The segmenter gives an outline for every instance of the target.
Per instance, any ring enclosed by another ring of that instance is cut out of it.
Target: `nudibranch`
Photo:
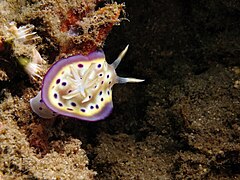
[[[120,54],[116,60],[112,64],[108,64],[105,59],[104,51],[95,51],[86,56],[81,55],[77,55],[57,61],[48,71],[43,80],[43,83],[41,91],[36,97],[29,101],[34,112],[38,114],[40,117],[47,118],[55,117],[57,115],[62,115],[88,121],[97,121],[106,118],[111,112],[113,107],[112,98],[112,86],[117,83],[137,82],[141,82],[145,80],[130,78],[118,77],[115,70],[126,53],[128,48],[128,45]]]

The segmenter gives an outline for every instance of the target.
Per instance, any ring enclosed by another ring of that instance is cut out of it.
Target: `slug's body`
[[[38,96],[30,100],[33,111],[43,118],[48,118],[53,117],[57,114],[63,115],[89,121],[94,121],[103,119],[109,115],[113,107],[112,98],[112,86],[117,83],[136,82],[141,82],[142,80],[131,78],[124,78],[118,77],[115,70],[128,49],[128,45],[125,49],[114,62],[113,64],[109,65],[106,61],[103,51],[97,51],[92,53],[87,56],[77,55],[59,61],[52,66],[44,77],[41,93],[41,98]]]

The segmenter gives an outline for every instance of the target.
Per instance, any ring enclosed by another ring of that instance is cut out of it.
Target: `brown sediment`
[[[0,70],[0,81],[7,81],[9,79],[5,71],[1,69]]]
[[[53,44],[54,44],[58,47],[60,52],[58,59],[64,56],[68,56],[78,54],[82,54],[86,55],[90,52],[102,47],[105,40],[113,25],[117,25],[120,21],[118,17],[123,9],[123,5],[115,3],[107,4],[103,7],[96,10],[95,9],[98,4],[94,1],[77,1],[75,0],[70,3],[66,0],[59,1],[58,3],[53,3],[56,1],[50,0],[46,1],[40,1],[29,8],[26,8],[23,12],[23,16],[29,21],[33,21],[37,24],[39,29],[45,30],[46,37],[50,38]],[[19,20],[24,24],[24,18]]]
[[[234,82],[240,78],[238,74],[232,71],[233,66],[239,67],[239,7],[239,3],[235,1],[198,1],[198,3],[173,1],[160,1],[130,1],[126,3],[127,11],[131,16],[131,23],[124,27],[124,34],[120,30],[108,40],[109,51],[116,55],[114,44],[126,43],[126,36],[130,42],[134,42],[124,63],[120,67],[126,74],[130,72],[146,79],[145,85],[129,85],[122,87],[114,87],[114,112],[106,121],[95,125],[90,134],[96,132],[96,142],[88,149],[93,153],[92,167],[100,170],[97,179],[105,179],[109,177],[116,177],[123,179],[239,179],[240,152],[239,145],[240,136],[239,132],[240,90],[234,87]]]
[[[61,29],[63,32],[72,31],[76,31],[74,33],[79,34],[79,35],[70,36],[68,43],[64,42],[60,44],[60,54],[69,54],[73,55],[78,54],[82,54],[86,55],[94,51],[98,48],[103,46],[103,43],[113,26],[120,22],[119,17],[121,12],[123,8],[123,5],[119,5],[115,3],[116,4],[110,4],[96,11],[90,10],[87,6],[85,11],[80,14],[76,13],[71,10],[68,13],[69,18],[61,24]]]
[[[118,68],[119,74],[126,74],[145,79],[145,84],[131,84],[113,87],[114,111],[106,120],[94,123],[89,123],[77,121],[70,118],[59,117],[54,121],[44,120],[38,117],[30,109],[28,100],[37,93],[38,84],[29,84],[26,80],[13,79],[11,83],[1,82],[0,104],[1,171],[0,176],[6,178],[24,177],[28,178],[51,179],[50,172],[55,172],[54,166],[59,165],[61,177],[54,174],[54,177],[67,178],[62,169],[67,168],[66,172],[77,177],[84,173],[86,179],[93,179],[94,170],[99,174],[94,179],[240,179],[240,152],[239,141],[240,93],[238,85],[234,83],[239,81],[240,77],[238,72],[239,62],[239,14],[240,6],[239,2],[232,0],[209,1],[201,0],[197,2],[171,0],[167,1],[137,1],[131,0],[126,2],[126,10],[131,21],[114,30],[106,40],[106,50],[109,57],[115,58],[118,53],[126,44],[130,43],[129,53]],[[83,16],[81,22],[77,22],[70,9],[74,6],[81,7],[83,1],[71,1],[76,4],[67,4],[64,0],[57,4],[49,1],[32,1],[24,13],[20,10],[22,6],[12,6],[10,12],[22,12],[22,16],[15,15],[11,17],[21,24],[33,23],[43,40],[39,47],[41,53],[46,59],[53,57],[49,62],[53,62],[60,51],[61,38],[69,29],[69,24],[75,23],[79,27],[93,18],[96,6],[95,1],[87,1],[92,3],[86,13],[82,15],[79,9],[72,11],[79,17]],[[86,36],[90,41],[100,32],[98,28],[93,33]],[[61,14],[69,12],[73,19],[68,21]],[[60,15],[59,21],[55,21],[51,13],[56,12]],[[90,160],[89,169],[87,168],[87,158],[80,146],[84,149]],[[72,43],[80,46],[81,42],[77,37]],[[66,29],[61,31],[61,22],[67,23]],[[114,17],[115,11],[110,11],[110,17]],[[18,89],[14,88],[12,84],[17,84]],[[65,50],[66,55],[71,54]],[[72,50],[77,52],[72,45]]]
[[[5,179],[14,179],[18,177],[24,178],[51,179],[66,179],[68,178],[73,179],[76,177],[82,177],[82,179],[92,179],[95,173],[92,171],[87,169],[88,160],[83,149],[80,148],[81,142],[78,140],[65,136],[64,141],[56,140],[50,142],[49,139],[54,132],[49,129],[51,123],[45,121],[48,125],[48,129],[46,126],[42,126],[40,122],[41,120],[31,113],[28,100],[31,93],[31,91],[26,91],[25,95],[21,98],[16,96],[12,97],[9,93],[5,93],[6,98],[4,100],[0,105],[0,116],[1,122],[0,129],[0,133],[1,149],[0,147],[1,157],[0,163],[2,178]],[[63,132],[60,133],[64,136]],[[58,151],[60,147],[61,151]]]
[[[65,0],[57,1],[53,0],[41,1],[29,1],[22,0],[13,2],[7,1],[0,1],[0,35],[1,39],[0,44],[0,104],[0,165],[0,179],[14,179],[18,178],[35,179],[92,179],[97,173],[93,170],[88,169],[88,159],[85,152],[81,147],[81,142],[79,138],[75,138],[61,130],[62,124],[58,124],[59,128],[56,128],[56,120],[58,123],[62,119],[45,120],[38,117],[31,110],[29,102],[30,98],[34,97],[40,89],[42,83],[40,78],[30,78],[24,74],[25,65],[19,64],[19,59],[23,57],[30,61],[34,57],[33,49],[37,49],[41,55],[49,63],[41,66],[41,71],[38,75],[43,77],[51,63],[54,62],[56,57],[73,55],[77,53],[87,54],[91,51],[101,47],[105,40],[113,25],[120,22],[118,18],[122,9],[122,5],[112,4],[108,4],[104,10],[99,13],[95,9],[99,1],[69,1]],[[25,25],[34,24],[34,30],[41,39],[41,41],[35,42],[30,42],[18,40],[10,30],[10,22],[15,21],[14,28],[18,28]],[[76,32],[75,41],[70,40],[69,31],[71,26],[78,26],[91,27],[91,33],[86,29],[83,37],[79,35],[82,33]],[[90,40],[94,42],[94,37],[97,43],[78,43],[82,41],[88,42]],[[76,41],[79,46],[74,47]],[[96,17],[97,21],[93,21]]]

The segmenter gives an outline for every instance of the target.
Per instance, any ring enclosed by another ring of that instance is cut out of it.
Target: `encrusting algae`
[[[119,17],[123,9],[123,4],[112,3],[98,8],[97,6],[100,1],[93,0],[89,1],[48,0],[32,1],[30,2],[26,0],[14,1],[4,0],[0,2],[0,76],[3,83],[0,96],[1,101],[0,108],[0,153],[1,151],[0,164],[1,170],[0,175],[0,179],[30,178],[37,179],[92,179],[97,172],[87,169],[88,161],[84,150],[80,148],[81,142],[77,139],[71,137],[60,130],[57,130],[52,127],[53,121],[42,120],[32,112],[29,103],[30,98],[34,97],[37,93],[41,84],[41,80],[52,63],[59,60],[60,58],[80,54],[86,55],[102,47],[107,36],[114,25],[118,25],[120,21]],[[8,82],[11,82],[12,86],[8,87]],[[27,82],[29,79],[31,83]]]

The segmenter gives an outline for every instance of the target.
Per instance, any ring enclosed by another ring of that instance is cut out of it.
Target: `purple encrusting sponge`
[[[118,77],[115,70],[126,53],[128,48],[128,45],[120,54],[116,60],[110,65],[106,62],[104,52],[102,51],[96,51],[87,55],[89,56],[78,55],[57,61],[48,71],[44,78],[41,92],[34,98],[30,100],[31,109],[42,118],[52,118],[59,114],[83,120],[92,121],[100,120],[106,118],[111,112],[113,107],[112,98],[112,86],[117,83],[138,82],[142,82],[143,80],[132,78],[126,78]]]

